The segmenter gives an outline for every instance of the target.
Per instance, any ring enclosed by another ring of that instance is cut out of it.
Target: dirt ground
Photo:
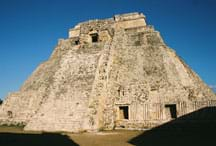
[[[142,131],[134,131],[122,130],[118,130],[116,131],[107,131],[95,133],[91,133],[73,134],[69,134],[69,137],[75,142],[81,146],[134,146],[131,144],[127,142],[134,137],[135,137],[142,133]]]
[[[171,124],[161,126],[150,130],[144,131],[114,130],[116,131],[106,131],[94,133],[78,133],[80,134],[66,133],[61,134],[59,133],[46,133],[24,132],[21,128],[11,127],[0,127],[0,146],[134,146],[132,145],[139,146],[194,146],[192,145],[201,146],[215,146],[216,144],[215,134],[216,128],[216,123],[211,124],[207,123],[203,124],[203,126],[197,126],[193,124],[187,123],[186,125],[179,127],[179,125],[169,125]]]
[[[45,133],[27,132],[22,130],[22,128],[14,127],[0,127],[0,146],[24,146],[28,143],[29,146],[82,146],[134,146],[131,144],[127,142],[134,137],[135,137],[142,133],[142,131],[133,131],[123,130],[109,131],[90,133],[82,133],[78,134],[70,133],[56,134],[58,133]]]

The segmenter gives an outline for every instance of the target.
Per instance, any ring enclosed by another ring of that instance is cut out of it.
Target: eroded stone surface
[[[182,59],[177,56],[175,52],[164,43],[159,33],[153,27],[146,25],[144,14],[134,13],[129,14],[117,15],[112,18],[103,20],[95,20],[84,22],[79,24],[69,31],[69,38],[64,40],[59,40],[58,44],[54,50],[49,60],[41,64],[24,84],[18,92],[10,94],[6,99],[0,109],[0,120],[2,124],[14,124],[21,123],[26,125],[24,130],[63,131],[70,131],[75,132],[79,131],[120,128],[128,128],[139,129],[153,127],[163,123],[172,119],[171,108],[175,108],[177,117],[207,106],[216,106],[216,96],[206,84],[186,65]]]

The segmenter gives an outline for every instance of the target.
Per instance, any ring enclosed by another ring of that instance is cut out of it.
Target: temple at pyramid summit
[[[40,64],[17,92],[9,94],[0,107],[0,124],[13,125],[24,125],[24,130],[39,131],[60,131],[75,132],[105,130],[122,129],[141,129],[152,128],[177,118],[205,107],[216,106],[216,97],[213,92],[200,78],[174,51],[165,44],[159,32],[146,23],[146,17],[141,13],[127,13],[129,14],[116,15],[111,18],[100,20],[92,20],[79,23],[75,27],[70,29],[68,38],[59,40],[50,57],[47,61]]]

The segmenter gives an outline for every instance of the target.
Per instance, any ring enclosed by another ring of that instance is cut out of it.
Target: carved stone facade
[[[130,14],[116,15],[112,18],[101,20],[96,20],[80,23],[69,31],[69,39],[60,39],[49,60],[43,63],[38,67],[24,84],[18,92],[10,94],[3,103],[0,109],[0,120],[1,124],[16,124],[21,123],[25,125],[25,130],[46,131],[67,131],[74,132],[90,130],[111,129],[117,128],[136,129],[150,128],[158,125],[196,110],[203,107],[216,105],[216,96],[211,90],[184,62],[173,50],[166,46],[161,37],[159,32],[154,30],[152,26],[147,25],[143,14],[137,13],[128,13]]]

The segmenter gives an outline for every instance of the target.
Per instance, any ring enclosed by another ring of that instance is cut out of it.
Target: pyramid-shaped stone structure
[[[74,132],[90,130],[111,129],[117,128],[136,129],[150,128],[199,109],[203,107],[216,105],[216,96],[212,91],[199,77],[174,51],[165,44],[158,31],[155,31],[153,27],[146,24],[146,20],[144,15],[140,13],[128,13],[130,14],[116,15],[112,18],[101,20],[93,20],[81,23],[69,30],[69,38],[65,39],[60,39],[50,58],[38,67],[24,84],[18,92],[10,94],[5,100],[0,108],[0,120],[1,124],[14,124],[25,125],[25,130],[42,131],[67,131]]]

